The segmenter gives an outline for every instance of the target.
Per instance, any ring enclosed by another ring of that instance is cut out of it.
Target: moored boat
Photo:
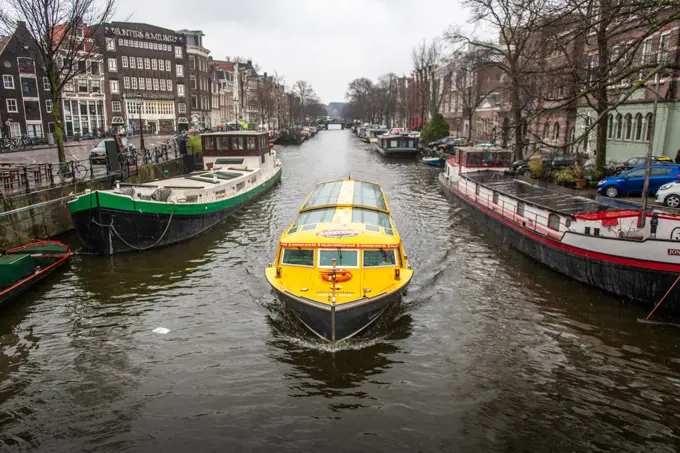
[[[641,226],[642,212],[603,204],[598,201],[533,185],[505,174],[511,165],[512,155],[510,151],[473,148],[456,148],[454,157],[448,159],[439,179],[443,192],[447,198],[460,201],[471,209],[472,213],[510,246],[553,269],[577,280],[622,297],[642,302],[650,306],[656,305],[673,286],[680,273],[680,217],[665,212],[646,212],[645,225]],[[668,310],[680,311],[680,287],[670,292],[662,307]]]
[[[336,342],[352,337],[376,321],[385,310],[398,299],[412,278],[413,272],[409,265],[398,233],[394,225],[384,193],[378,184],[352,180],[324,182],[318,185],[303,204],[296,219],[281,237],[274,262],[265,270],[266,278],[279,298],[292,310],[306,327],[324,340]]]
[[[383,156],[390,157],[413,157],[419,152],[418,139],[411,137],[406,133],[402,133],[394,135],[385,135],[379,136],[376,144],[376,148]]]
[[[282,167],[275,151],[270,147],[267,133],[251,131],[231,131],[202,134],[203,159],[207,169],[179,177],[161,180],[139,185],[122,184],[111,190],[93,191],[77,197],[68,204],[78,236],[85,248],[94,253],[109,254],[131,251],[140,251],[171,244],[199,235],[223,221],[237,210],[269,189],[281,179]]]
[[[41,241],[14,248],[3,252],[0,256],[0,305],[16,298],[39,282],[43,280],[65,263],[72,253],[69,247],[59,241]]]
[[[422,162],[428,165],[440,167],[444,165],[445,161],[443,158],[435,157],[424,157],[423,159],[422,157]]]

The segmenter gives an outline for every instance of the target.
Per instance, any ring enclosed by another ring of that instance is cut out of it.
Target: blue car
[[[623,172],[616,176],[612,176],[598,182],[597,188],[598,192],[602,193],[611,198],[615,198],[621,195],[642,193],[645,176],[645,167],[639,167]],[[654,195],[662,185],[680,180],[680,165],[652,165],[650,174],[649,185],[649,193]]]

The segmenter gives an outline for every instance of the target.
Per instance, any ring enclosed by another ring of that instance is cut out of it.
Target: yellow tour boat
[[[298,317],[305,326],[324,340],[336,342],[352,337],[373,323],[398,298],[411,280],[413,273],[393,222],[385,196],[380,185],[356,180],[321,182],[305,201],[296,219],[281,237],[275,260],[266,270],[266,277],[278,296]]]

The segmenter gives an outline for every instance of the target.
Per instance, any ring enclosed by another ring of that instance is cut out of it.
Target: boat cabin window
[[[382,212],[368,209],[356,208],[352,208],[352,223],[362,223],[371,225],[375,225],[388,228],[390,227],[389,214]]]
[[[499,200],[499,193],[495,191],[493,193],[493,202],[494,204],[498,204]]]
[[[284,249],[283,254],[282,263],[289,265],[314,267],[314,250],[310,249]]]
[[[383,250],[364,250],[363,255],[363,267],[396,266],[396,255],[395,250]]]
[[[217,149],[220,150],[229,150],[229,137],[225,136],[219,136],[217,140]]]
[[[520,201],[519,201],[517,205],[516,212],[518,216],[524,217],[525,211],[525,203]]]
[[[556,231],[559,231],[560,221],[560,219],[558,215],[552,213],[549,215],[548,222],[548,227]]]
[[[294,226],[319,223],[330,222],[333,218],[335,214],[336,208],[334,207],[327,208],[323,208],[317,209],[310,211],[306,211],[300,214],[297,219]]]
[[[466,161],[467,166],[476,167],[510,166],[512,162],[512,155],[508,152],[487,151],[485,152],[466,152]]]
[[[334,250],[319,250],[319,267],[333,267],[333,259],[336,259],[336,268],[345,267],[358,267],[358,252],[355,250],[349,250],[338,249]]]
[[[247,137],[247,149],[250,150],[255,150],[257,149],[256,144],[256,138],[254,137]]]
[[[213,149],[215,146],[215,138],[213,137],[206,137],[205,142],[206,149]]]

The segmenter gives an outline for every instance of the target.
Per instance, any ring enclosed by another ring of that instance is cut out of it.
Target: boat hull
[[[552,269],[576,280],[621,297],[638,301],[650,307],[655,306],[672,286],[678,277],[676,273],[621,264],[587,257],[587,253],[579,254],[563,249],[551,244],[552,240],[538,240],[523,231],[519,225],[513,225],[461,194],[440,175],[439,180],[443,193],[449,200],[463,203],[479,222],[485,225],[506,244]],[[680,288],[675,288],[664,302],[660,309],[667,311],[680,312]]]
[[[376,144],[376,148],[380,154],[386,157],[411,158],[416,156],[420,152],[416,149],[385,149]]]
[[[275,288],[274,289],[278,297],[298,318],[308,329],[321,338],[330,342],[338,342],[349,339],[372,325],[389,307],[400,299],[405,286],[399,291],[384,294],[375,297],[333,307],[307,299],[301,298],[287,292],[282,292]],[[335,322],[335,329],[332,328]]]
[[[29,277],[13,286],[2,291],[0,291],[0,307],[11,302],[50,276],[63,266],[71,255],[71,251],[68,247],[64,245],[64,255],[55,259],[53,263],[43,269],[39,272],[33,274]]]
[[[256,199],[276,184],[280,179],[282,172],[280,168],[271,178],[248,192],[240,199],[223,209],[203,214],[175,214],[172,210],[169,214],[143,213],[125,209],[118,209],[102,205],[97,201],[90,208],[70,213],[79,238],[84,247],[92,253],[108,255],[133,251],[141,251],[173,244],[202,234],[225,220],[247,204]]]

